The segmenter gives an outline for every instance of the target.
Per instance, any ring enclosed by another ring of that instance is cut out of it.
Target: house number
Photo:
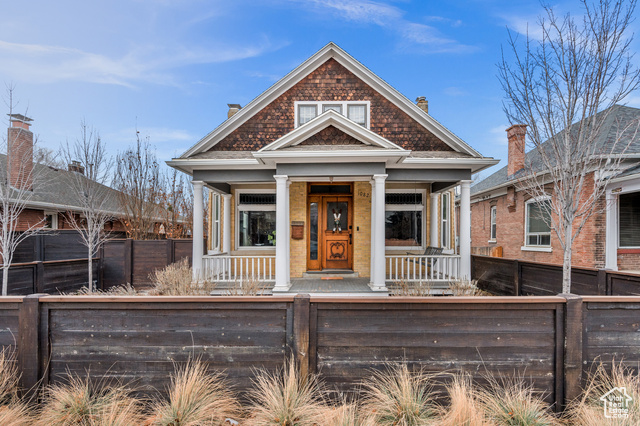
[[[370,193],[361,191],[360,192],[359,190],[358,195],[362,197],[368,198],[370,197]]]

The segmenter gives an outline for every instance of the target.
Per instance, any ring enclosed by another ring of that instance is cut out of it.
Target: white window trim
[[[52,224],[51,228],[45,228],[43,225],[43,229],[52,230],[58,230],[59,228],[59,223],[58,212],[56,211],[45,211],[44,210],[43,215],[46,219],[46,216],[51,215],[52,217]]]
[[[370,101],[366,100],[358,101],[328,101],[294,101],[294,126],[295,128],[299,127],[298,115],[299,105],[316,105],[316,117],[322,114],[322,105],[341,105],[342,109],[342,115],[348,119],[348,105],[366,105],[366,122],[365,126],[368,130],[370,127]]]
[[[490,238],[488,242],[493,243],[497,242],[497,207],[498,206],[494,205],[490,207]],[[495,225],[495,229],[496,231],[494,236],[494,224]]]
[[[211,217],[211,230],[209,236],[212,242],[213,240],[214,230],[217,235],[218,243],[216,247],[212,247],[208,252],[208,254],[217,254],[221,253],[221,243],[222,245],[221,236],[221,204],[222,198],[220,194],[211,190],[210,195],[212,197],[211,206],[212,204]],[[218,211],[217,215],[218,219],[215,219],[216,215],[215,211],[216,207]]]
[[[276,211],[276,204],[268,205],[261,204],[261,205],[248,204],[240,205],[239,201],[241,194],[254,193],[271,193],[275,194],[277,189],[236,189],[234,198],[235,210],[235,249],[238,251],[252,251],[256,250],[263,251],[274,251],[277,246],[240,246],[239,236],[240,224],[240,211]]]
[[[529,234],[528,229],[528,212],[529,210],[528,205],[533,203],[537,203],[543,201],[549,200],[552,198],[549,196],[538,196],[530,199],[525,202],[525,211],[524,234],[524,244],[521,248],[521,251],[529,251],[548,252],[552,252],[551,241],[550,237],[550,245],[528,245],[528,238]],[[551,238],[551,228],[549,232]]]
[[[385,194],[396,193],[418,193],[422,194],[422,204],[414,205],[416,204],[395,204],[387,205],[385,201],[385,211],[418,211],[422,212],[421,227],[422,231],[421,246],[388,246],[385,244],[385,250],[403,250],[408,251],[425,249],[426,239],[426,207],[425,203],[426,197],[426,189],[419,189],[415,190],[411,189],[386,189]]]
[[[444,192],[440,194],[439,201],[439,206],[440,219],[439,223],[440,227],[439,231],[440,233],[440,245],[443,249],[443,253],[447,250],[452,251],[451,242],[451,194],[448,192]],[[449,199],[447,203],[448,205],[447,213],[448,211],[448,216],[446,220],[447,224],[446,228],[449,241],[449,244],[445,245],[443,242],[443,232],[442,230],[445,220],[442,214],[442,209],[444,204],[443,199],[444,195]]]
[[[620,195],[626,195],[638,192],[640,192],[640,188],[637,190],[628,190],[619,192],[615,194],[616,196],[617,214],[616,218],[617,224],[616,222],[617,230],[617,249],[640,249],[640,246],[620,246],[620,236],[621,232],[620,227]]]

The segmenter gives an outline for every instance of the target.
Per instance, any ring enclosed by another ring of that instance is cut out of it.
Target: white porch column
[[[193,217],[193,231],[192,235],[193,239],[192,246],[192,260],[193,280],[196,281],[202,279],[202,259],[204,252],[203,240],[204,238],[204,220],[203,216],[204,212],[203,197],[203,181],[192,181],[194,202]]]
[[[371,288],[375,291],[386,291],[385,280],[386,273],[385,252],[385,184],[386,174],[373,175],[375,183],[375,203],[374,207],[375,213],[375,221],[372,227],[372,231],[375,235],[374,270],[374,277]]]
[[[223,231],[222,252],[225,253],[230,254],[231,231],[231,194],[223,194],[222,196],[224,201],[223,212]]]
[[[431,193],[430,196],[430,241],[429,245],[432,247],[438,247],[440,246],[438,238],[438,203],[439,193]]]
[[[376,245],[376,240],[375,238],[376,234],[374,231],[375,217],[375,202],[376,198],[375,193],[375,182],[373,179],[371,182],[371,208],[370,212],[371,216],[371,221],[370,219],[371,227],[370,232],[371,236],[370,259],[370,287],[374,287],[374,272]]]
[[[606,222],[605,255],[605,268],[616,271],[618,270],[617,263],[617,252],[619,236],[618,235],[618,208],[617,195],[612,193],[611,190],[606,190]]]
[[[472,181],[468,180],[464,180],[460,182],[461,187],[460,204],[460,271],[460,275],[463,280],[471,280],[471,238],[470,233],[471,229],[470,194],[470,185]]]
[[[289,213],[287,209],[287,185],[288,175],[273,175],[276,182],[276,253],[275,276],[275,285],[273,289],[274,292],[281,291],[287,291],[289,288],[289,277],[287,276],[289,260],[289,254],[287,251],[287,229],[289,221]]]
[[[287,179],[286,186],[286,204],[287,220],[285,230],[286,228],[286,243],[287,263],[286,261],[287,268],[286,277],[287,281],[287,286],[289,287],[291,286],[290,279],[290,246],[290,235],[291,231],[290,220],[289,221],[290,215],[290,189],[291,181]]]

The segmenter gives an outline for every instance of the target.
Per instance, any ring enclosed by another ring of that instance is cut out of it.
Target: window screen
[[[624,194],[619,195],[619,243],[620,247],[640,247],[640,192]]]

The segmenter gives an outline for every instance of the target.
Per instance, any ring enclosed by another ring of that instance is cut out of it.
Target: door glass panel
[[[318,203],[312,202],[310,205],[310,223],[309,227],[310,233],[310,260],[318,260]]]
[[[348,202],[327,202],[327,226],[326,230],[329,231],[339,232],[340,231],[347,231],[348,217]]]

